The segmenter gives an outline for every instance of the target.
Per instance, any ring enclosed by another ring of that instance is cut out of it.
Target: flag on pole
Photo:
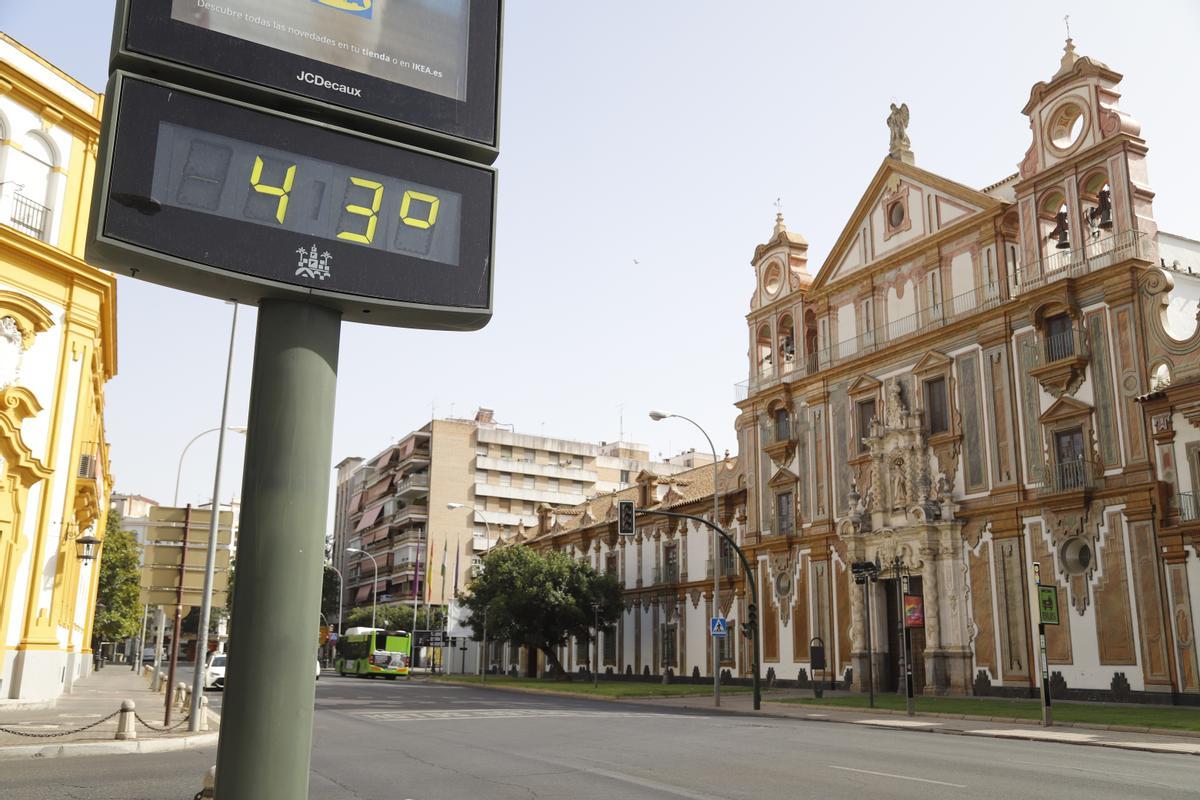
[[[443,556],[441,564],[440,573],[444,581],[445,574],[446,570],[446,565],[448,550],[448,539],[444,541]]]
[[[456,556],[454,570],[454,597],[458,598],[459,590],[458,586],[460,569],[459,568],[459,558],[461,550],[461,546],[456,546]]]

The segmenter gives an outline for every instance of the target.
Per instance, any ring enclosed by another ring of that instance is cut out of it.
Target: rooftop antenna
[[[624,441],[623,424],[623,411],[624,405],[623,403],[619,405],[619,431],[618,442]]]

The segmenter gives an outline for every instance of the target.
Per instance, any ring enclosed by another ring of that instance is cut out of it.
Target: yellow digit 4
[[[256,192],[279,197],[275,216],[278,222],[283,223],[286,215],[289,197],[295,175],[296,165],[291,165],[287,170],[281,186],[273,186],[260,183],[264,167],[264,163],[261,157],[256,156],[250,182]]]
[[[380,208],[384,189],[381,183],[351,176],[350,180],[353,185],[373,190],[372,202],[370,207],[353,204],[344,205],[344,210],[351,214],[367,216],[368,220],[365,233],[361,234],[347,231],[340,232],[336,235],[342,239],[368,244],[372,242],[377,223],[377,213]]]
[[[439,198],[433,195],[410,190],[406,190],[403,196],[400,209],[400,217],[404,224],[410,226],[422,229],[428,229],[435,224],[438,213],[440,202]],[[409,216],[410,206],[413,200],[429,203],[429,207],[426,219]]]

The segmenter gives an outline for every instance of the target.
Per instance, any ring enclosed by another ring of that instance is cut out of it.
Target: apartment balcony
[[[403,525],[414,522],[424,522],[428,520],[428,505],[424,504],[412,504],[396,510],[392,516],[391,523],[398,525]]]
[[[1073,393],[1084,378],[1086,366],[1090,356],[1087,339],[1081,330],[1073,329],[1042,337],[1042,342],[1027,345],[1025,351],[1029,374],[1035,378],[1049,394],[1055,397]]]
[[[472,546],[473,552],[485,552],[489,550],[492,544],[486,535],[475,535],[472,539]]]
[[[1144,233],[1137,231],[1124,231],[1105,237],[1089,237],[1082,247],[1059,250],[1014,271],[1010,278],[1010,289],[1013,296],[1035,290],[1058,280],[1081,277],[1131,259],[1149,262],[1152,243]]]
[[[488,456],[476,456],[475,465],[476,470],[486,470],[577,481],[585,484],[594,483],[597,479],[595,468],[567,466],[508,459],[493,458]]]
[[[394,495],[402,498],[420,496],[428,493],[430,484],[428,471],[408,476],[395,484]]]
[[[1103,467],[1091,461],[1082,459],[1044,465],[1042,478],[1037,484],[1038,495],[1042,498],[1076,494],[1089,494],[1102,486]]]
[[[48,241],[52,219],[52,213],[50,209],[17,192],[13,197],[8,223],[14,228],[26,234],[43,241]]]

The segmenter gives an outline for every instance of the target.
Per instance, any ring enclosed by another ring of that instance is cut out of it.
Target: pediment
[[[865,191],[829,255],[814,279],[811,289],[816,290],[840,280],[963,220],[998,208],[1002,203],[996,198],[938,175],[889,157],[885,158]],[[895,203],[900,203],[903,211],[890,221],[887,216]]]
[[[916,374],[923,374],[940,371],[949,368],[953,362],[948,356],[938,351],[928,351],[913,367],[912,372]]]
[[[1063,396],[1056,400],[1039,418],[1040,423],[1048,423],[1089,416],[1092,411],[1092,407],[1070,396]]]
[[[877,392],[882,385],[880,381],[868,375],[860,375],[848,388],[847,392],[850,396]]]
[[[779,468],[768,482],[768,486],[773,487],[792,487],[798,480],[798,476],[790,470],[786,468]]]

